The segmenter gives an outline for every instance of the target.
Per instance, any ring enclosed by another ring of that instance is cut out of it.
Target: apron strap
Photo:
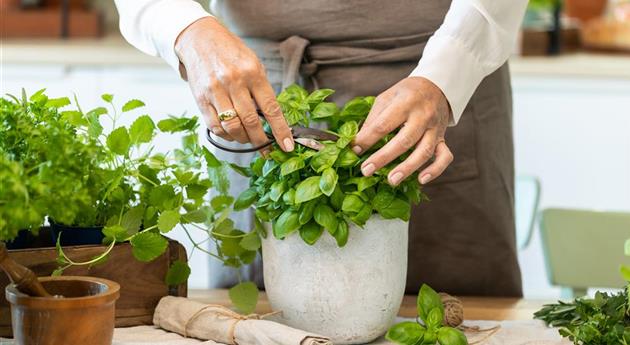
[[[295,83],[297,83],[300,77],[300,69],[304,56],[305,49],[311,43],[307,39],[294,35],[286,39],[279,44],[279,52],[282,58],[282,71],[283,69],[282,86],[283,89]]]

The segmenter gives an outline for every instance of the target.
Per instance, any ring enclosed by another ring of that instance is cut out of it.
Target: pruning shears
[[[320,141],[336,141],[340,138],[336,135],[319,129],[307,127],[299,125],[290,126],[290,128],[295,142],[301,145],[318,151],[324,148],[324,144]],[[270,139],[268,142],[255,146],[247,148],[235,148],[224,145],[213,138],[210,130],[206,128],[206,139],[214,146],[225,151],[235,153],[244,153],[255,152],[273,144],[276,141],[271,132],[265,131],[266,136]],[[258,109],[258,115],[263,118],[263,113]]]

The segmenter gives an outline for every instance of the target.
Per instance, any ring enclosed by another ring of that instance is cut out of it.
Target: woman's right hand
[[[295,148],[292,135],[271,86],[267,80],[264,67],[255,54],[236,36],[228,30],[213,17],[205,17],[188,26],[179,36],[175,44],[175,50],[184,68],[189,84],[198,106],[202,112],[207,126],[214,134],[231,141],[235,140],[241,143],[251,142],[255,146],[269,141],[263,130],[256,108],[260,109],[269,123],[276,140],[284,151],[291,151]],[[237,116],[220,122],[218,114],[235,109]]]

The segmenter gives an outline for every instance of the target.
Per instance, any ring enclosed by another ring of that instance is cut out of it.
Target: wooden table
[[[465,320],[528,320],[532,319],[533,313],[541,308],[543,304],[548,303],[548,301],[538,301],[513,298],[471,297],[463,297],[461,299],[464,305]],[[190,289],[188,293],[189,298],[200,302],[217,304],[229,306],[230,302],[227,290],[223,289],[201,290]],[[399,315],[403,317],[416,317],[416,296],[405,296]],[[256,310],[257,313],[266,313],[272,311],[265,294],[262,292]]]

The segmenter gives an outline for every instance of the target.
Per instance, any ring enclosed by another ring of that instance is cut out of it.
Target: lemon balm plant
[[[140,100],[130,100],[120,108],[115,107],[113,95],[102,95],[105,106],[85,111],[76,103],[76,109],[68,109],[71,102],[68,98],[51,99],[41,90],[29,97],[24,93],[20,99],[10,96],[0,99],[0,174],[2,186],[0,192],[0,240],[12,240],[22,228],[34,230],[43,224],[46,216],[58,223],[69,226],[86,227],[101,226],[107,248],[101,255],[85,262],[76,262],[66,255],[58,240],[59,266],[56,274],[73,265],[91,265],[101,263],[116,243],[129,241],[136,259],[143,261],[153,260],[165,251],[168,243],[162,235],[181,225],[185,231],[202,231],[208,234],[210,240],[222,243],[224,248],[215,253],[194,242],[195,247],[233,266],[251,262],[257,253],[253,237],[235,229],[229,217],[233,198],[227,195],[229,184],[226,171],[230,165],[216,159],[209,151],[198,144],[197,137],[198,120],[194,117],[170,117],[156,123],[147,115],[136,116],[130,126],[120,126],[121,116],[130,116],[145,105]],[[158,135],[181,137],[181,146],[166,153],[154,152],[154,143]],[[191,270],[182,262],[175,262],[166,276],[168,284],[178,284],[186,279]],[[244,247],[238,245],[243,239]]]

